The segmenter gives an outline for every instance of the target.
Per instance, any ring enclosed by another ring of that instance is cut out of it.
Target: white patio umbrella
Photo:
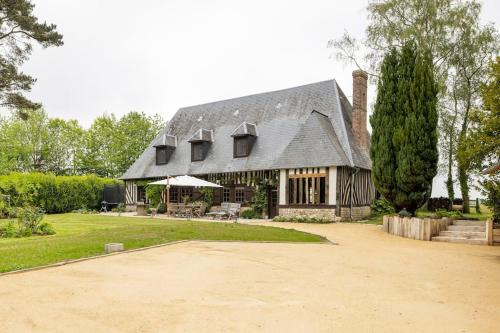
[[[223,186],[217,184],[200,179],[195,177],[185,175],[181,176],[173,177],[157,181],[149,183],[147,184],[152,185],[159,185],[185,187],[214,187],[219,188]]]
[[[219,188],[223,186],[194,177],[183,175],[185,176],[169,177],[165,179],[149,183],[147,185],[162,185],[166,186],[167,190],[166,206],[168,207],[170,203],[169,201],[170,197],[170,193],[169,191],[171,186],[184,187],[212,187]]]

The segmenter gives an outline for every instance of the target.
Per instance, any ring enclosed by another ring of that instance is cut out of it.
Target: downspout
[[[351,186],[350,193],[350,218],[351,222],[353,220],[352,216],[353,202],[353,190],[354,176],[359,172],[360,168],[356,167],[354,167],[353,169],[352,167],[351,177],[350,188]]]

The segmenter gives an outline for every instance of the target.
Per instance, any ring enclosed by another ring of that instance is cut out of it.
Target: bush
[[[256,190],[253,197],[251,206],[253,211],[257,214],[261,215],[265,210],[267,206],[267,196],[265,188],[263,185],[259,185]]]
[[[252,209],[248,209],[242,211],[239,216],[242,218],[247,219],[258,219],[262,218],[262,215],[258,213]]]
[[[437,209],[435,212],[434,216],[437,218],[441,218],[446,217],[451,218],[455,218],[455,219],[463,217],[463,216],[462,212],[458,211],[448,211],[444,209]]]
[[[16,237],[17,233],[17,230],[15,226],[13,221],[8,221],[6,224],[2,225],[0,225],[0,237],[3,238],[9,238]]]
[[[118,213],[122,213],[125,212],[125,205],[123,203],[119,203],[116,208],[116,210]]]
[[[44,213],[43,210],[37,207],[27,206],[22,208],[18,208],[17,212],[17,216],[19,229],[22,232],[27,229],[29,229],[31,234],[38,232],[40,224],[44,217]]]
[[[326,218],[320,217],[298,216],[277,216],[273,218],[273,221],[278,222],[282,222],[303,223],[317,223],[321,224],[326,223],[332,223],[336,222]]]
[[[382,198],[374,201],[371,205],[371,207],[372,215],[376,216],[390,214],[394,213],[394,208],[386,199]]]
[[[451,207],[451,201],[449,198],[445,197],[440,197],[436,198],[430,198],[427,203],[427,210],[433,212],[439,209],[442,210],[449,210]]]
[[[39,226],[38,230],[38,234],[41,235],[52,235],[56,233],[51,224],[47,222],[42,222]]]
[[[163,202],[159,204],[157,209],[157,213],[160,214],[165,214],[166,212],[166,207],[165,202],[164,204]]]
[[[164,186],[158,185],[146,185],[146,195],[148,199],[150,204],[154,207],[158,205],[161,201],[161,199],[162,193],[165,188]]]
[[[397,214],[401,217],[412,217],[412,214],[405,209],[402,210]]]
[[[200,190],[201,195],[202,193],[204,203],[206,204],[208,211],[213,205],[213,195],[214,193],[213,188],[205,187]]]
[[[0,227],[0,237],[6,238],[13,237],[29,237],[33,235],[51,235],[55,234],[55,230],[53,229],[52,225],[46,222],[42,222],[44,215],[43,210],[37,207],[29,206],[28,206],[17,209],[17,228],[12,220]]]
[[[79,209],[83,206],[93,209],[99,209],[102,200],[104,187],[107,184],[115,184],[120,182],[112,179],[102,178],[93,175],[85,176],[56,176],[52,174],[35,173],[12,173],[8,175],[0,176],[0,194],[10,195],[10,202],[12,207],[21,207],[27,205],[41,207],[47,213],[61,213],[68,212]]]
[[[492,210],[493,216],[493,221],[496,223],[500,223],[500,180],[498,176],[491,176],[481,182],[481,186],[482,194],[486,196],[485,204]]]

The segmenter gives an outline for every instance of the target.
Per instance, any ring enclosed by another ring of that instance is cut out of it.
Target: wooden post
[[[486,237],[487,245],[493,245],[494,241],[493,230],[493,221],[490,217],[485,223],[486,231]]]
[[[168,216],[169,201],[170,199],[170,191],[169,178],[171,177],[167,176],[167,183],[166,187],[167,189],[166,194],[167,192],[166,205],[166,212]]]

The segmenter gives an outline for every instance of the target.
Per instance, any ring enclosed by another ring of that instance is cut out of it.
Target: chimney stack
[[[367,122],[367,73],[361,70],[356,70],[352,72],[353,80],[353,97],[352,128],[353,132],[360,146],[368,151],[369,145],[368,139]]]

